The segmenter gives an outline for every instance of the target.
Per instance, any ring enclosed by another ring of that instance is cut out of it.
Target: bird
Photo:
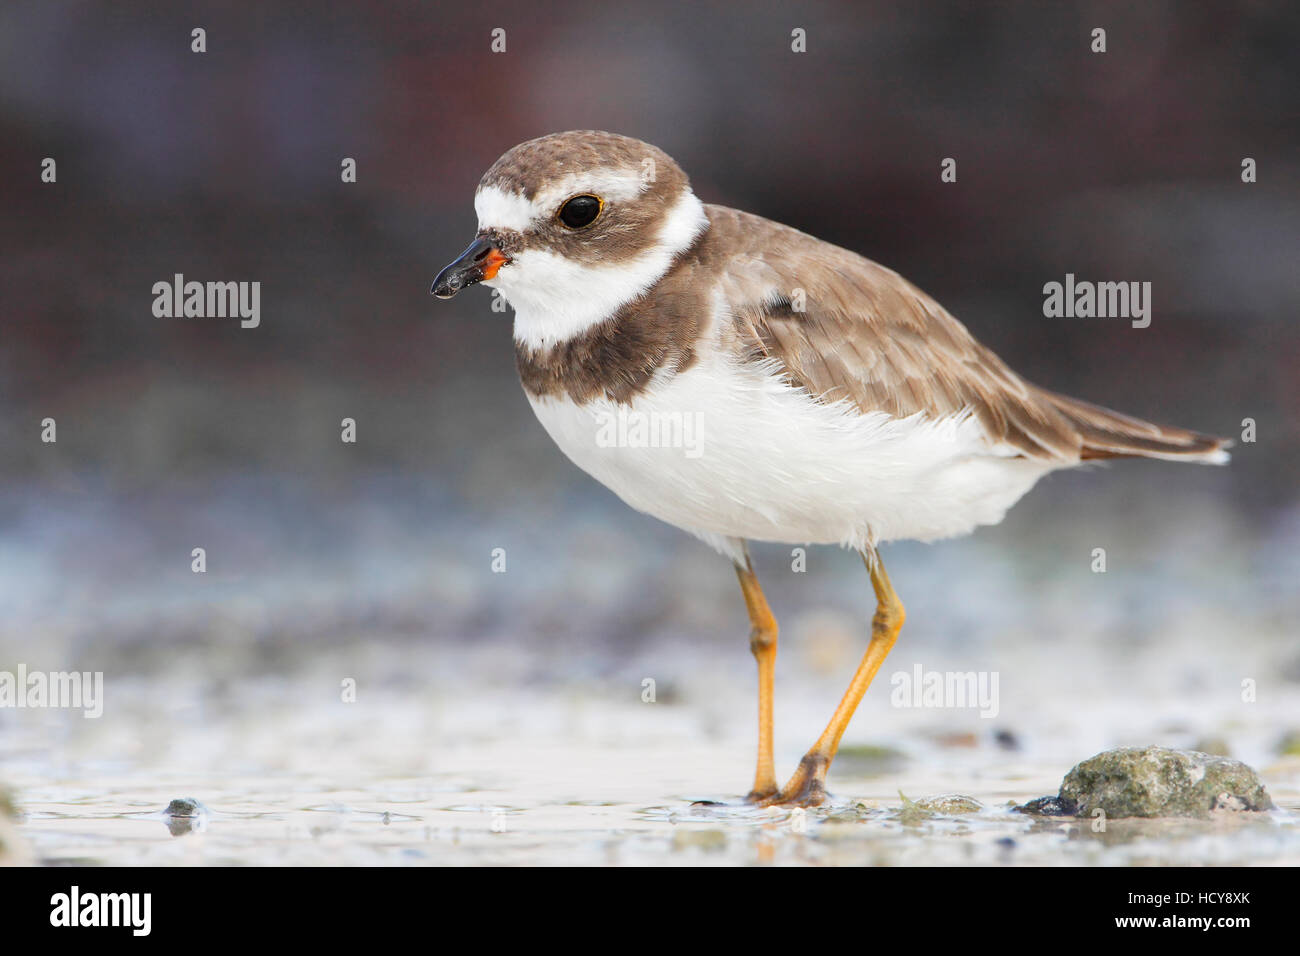
[[[745,801],[762,806],[815,807],[827,801],[826,776],[853,713],[899,636],[906,614],[879,555],[886,541],[948,539],[997,522],[1045,474],[1109,459],[1150,458],[1220,464],[1228,461],[1228,439],[1152,423],[1041,388],[1020,377],[936,301],[897,273],[864,257],[767,218],[699,200],[682,168],[662,150],[637,138],[584,129],[541,136],[508,149],[482,176],[473,198],[478,228],[469,247],[437,275],[430,292],[444,300],[479,282],[493,289],[512,307],[514,357],[526,398],[543,428],[571,461],[634,508],[694,535],[733,563],[750,623],[749,645],[758,667],[757,771]],[[864,655],[831,719],[784,786],[778,786],[773,755],[774,672],[779,628],[752,567],[749,542],[840,546],[860,553],[877,602]]]

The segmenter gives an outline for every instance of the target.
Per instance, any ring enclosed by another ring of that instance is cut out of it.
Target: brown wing
[[[712,227],[728,247],[742,251],[726,265],[730,301],[746,303],[734,316],[742,343],[755,357],[779,360],[792,381],[823,401],[850,400],[864,411],[882,411],[900,418],[920,412],[936,417],[972,410],[993,444],[1008,444],[1032,458],[1078,460],[1082,440],[1066,418],[1032,386],[1022,380],[943,308],[897,274],[855,254],[761,218],[718,207],[708,207]]]
[[[1224,449],[1232,444],[1230,440],[1175,427],[1154,424],[1077,399],[1039,389],[1040,393],[1050,400],[1078,431],[1083,444],[1081,458],[1098,459],[1122,457],[1189,458],[1224,464],[1228,457]]]
[[[708,210],[719,247],[740,252],[728,256],[723,281],[730,301],[745,303],[733,316],[740,343],[753,357],[778,360],[793,382],[825,402],[848,399],[865,411],[881,411],[901,417],[921,412],[938,417],[970,410],[980,421],[991,445],[1009,446],[1027,457],[1072,462],[1085,458],[1137,454],[1204,454],[1219,448],[1219,440],[1178,429],[1157,426],[1047,392],[1021,379],[934,300],[892,271],[855,254],[765,219],[711,205]]]

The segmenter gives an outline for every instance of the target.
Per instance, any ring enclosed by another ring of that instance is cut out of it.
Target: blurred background
[[[0,9],[0,302],[0,668],[104,670],[104,718],[0,710],[0,767],[37,832],[38,855],[120,861],[111,827],[96,849],[66,849],[91,817],[167,802],[172,782],[250,780],[311,771],[326,791],[386,779],[416,803],[498,782],[519,804],[554,785],[557,800],[615,799],[599,766],[617,752],[632,802],[746,787],[751,772],[753,671],[742,604],[728,565],[693,539],[632,511],[566,461],[534,421],[514,374],[509,315],[493,313],[485,289],[436,303],[428,285],[473,236],[472,193],[482,172],[511,145],[557,129],[602,128],[651,141],[679,160],[701,198],[772,217],[864,254],[910,277],[1032,382],[1154,420],[1239,438],[1246,417],[1258,428],[1225,469],[1131,462],[1048,478],[999,526],[958,542],[886,550],[910,622],[891,666],[1001,672],[1001,715],[890,708],[887,684],[871,692],[845,742],[890,753],[926,781],[964,747],[977,768],[1031,766],[1020,793],[1117,743],[1210,744],[1271,766],[1300,724],[1300,422],[1300,206],[1296,4],[605,4],[263,3],[232,10],[227,4],[9,2]],[[811,551],[806,574],[791,573],[789,548],[758,545],[754,557],[783,630],[776,727],[783,771],[818,733],[861,653],[872,601],[858,560],[829,548]],[[1044,319],[1042,286],[1069,273],[1081,279],[1152,282],[1153,322],[1144,330],[1117,319]],[[261,327],[244,330],[235,319],[155,318],[151,286],[178,273],[195,280],[261,281]],[[1272,786],[1295,793],[1295,766],[1281,763]],[[341,679],[360,685],[357,705],[339,704]],[[207,573],[190,572],[192,548],[207,549]],[[943,158],[957,159],[957,183],[939,181]],[[340,442],[342,418],[357,420],[357,443]],[[44,157],[57,160],[57,183],[39,181]],[[654,709],[640,700],[644,678],[658,682]],[[45,417],[57,420],[57,444],[40,442]],[[206,29],[207,53],[190,52],[193,28]],[[1107,53],[1090,52],[1093,28],[1106,29]],[[340,181],[342,158],[356,159],[357,182]],[[1242,703],[1242,680],[1259,681],[1259,700]],[[1256,160],[1258,182],[1242,183],[1242,158]],[[492,573],[492,549],[506,549],[507,573]],[[791,52],[792,29],[806,30],[807,53]],[[276,802],[249,782],[248,806]],[[1096,547],[1107,549],[1107,574],[1091,570]]]

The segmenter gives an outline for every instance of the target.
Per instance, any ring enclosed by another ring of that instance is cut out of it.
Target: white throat
[[[579,262],[546,250],[525,250],[500,269],[496,277],[484,283],[498,290],[515,310],[514,339],[518,343],[541,351],[574,338],[612,315],[618,309],[644,293],[667,272],[676,256],[688,248],[708,225],[707,216],[700,201],[687,186],[671,208],[652,246],[636,257],[615,264],[603,265]]]

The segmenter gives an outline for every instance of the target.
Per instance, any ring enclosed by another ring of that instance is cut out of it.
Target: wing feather
[[[722,207],[707,207],[719,247],[732,251],[726,265],[728,299],[737,305],[731,318],[746,354],[778,362],[791,381],[825,403],[847,400],[865,412],[882,411],[894,417],[975,414],[991,445],[1033,458],[1079,461],[1083,442],[1076,426],[1044,393],[1022,380],[935,301],[895,273],[860,256],[772,222]],[[804,310],[795,308],[801,290]]]

